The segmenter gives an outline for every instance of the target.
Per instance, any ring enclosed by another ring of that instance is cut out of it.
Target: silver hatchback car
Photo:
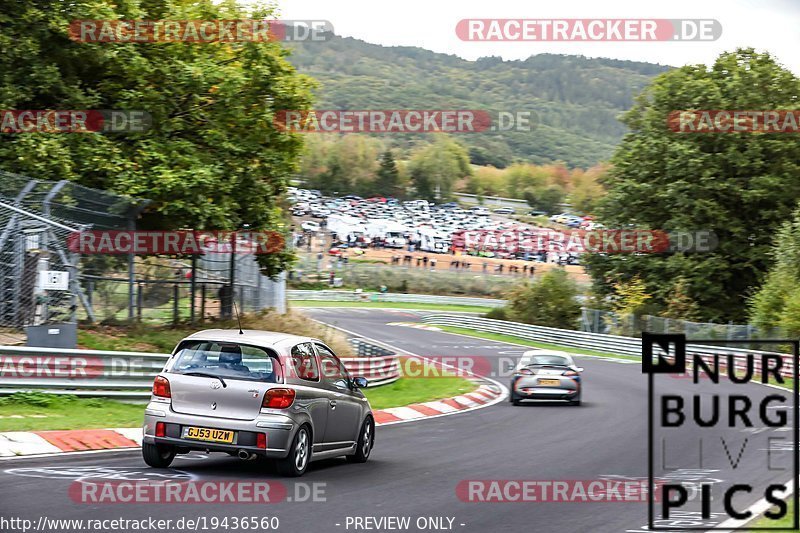
[[[145,462],[151,467],[162,468],[169,466],[176,455],[194,450],[224,452],[244,460],[270,458],[275,460],[280,474],[288,476],[301,476],[312,460],[343,456],[352,462],[366,462],[375,440],[375,422],[369,403],[360,389],[368,385],[364,377],[351,377],[343,364],[330,348],[317,339],[272,332],[248,330],[207,330],[193,334],[180,342],[160,374],[155,378],[151,399],[145,411],[144,432],[142,451]]]

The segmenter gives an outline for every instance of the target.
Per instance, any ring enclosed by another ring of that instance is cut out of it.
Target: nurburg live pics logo
[[[798,454],[798,382],[796,375],[800,350],[800,340],[756,340],[766,352],[742,351],[724,345],[741,344],[747,349],[752,340],[692,340],[688,351],[686,335],[642,333],[642,372],[648,376],[648,529],[652,531],[708,531],[711,527],[683,527],[699,523],[688,519],[679,526],[666,527],[655,524],[670,524],[682,511],[709,520],[712,515],[712,505],[721,506],[729,519],[712,528],[721,530],[776,531],[798,530],[800,520],[798,500],[794,500],[794,527],[751,527],[759,518],[750,509],[753,498],[770,504],[763,517],[766,522],[784,519],[789,512],[789,505],[785,500],[792,489],[795,496],[800,494]],[[661,496],[658,506],[653,496],[655,469],[670,470],[676,468],[666,458],[671,440],[681,461],[694,461],[696,456],[702,466],[704,450],[722,444],[728,463],[712,457],[712,461],[731,469],[727,472],[719,470],[719,478],[728,473],[730,482],[725,489],[704,483],[699,486],[700,511],[687,510],[692,503],[687,487],[679,483],[666,483],[660,486]],[[756,476],[741,469],[742,465],[765,465],[766,471],[756,473],[763,478],[790,475],[791,468],[776,466],[775,452],[790,452],[789,447],[773,447],[773,442],[786,439],[773,436],[774,432],[792,435],[791,456],[793,475],[791,483],[771,481],[765,487],[754,487],[750,480]],[[682,381],[695,392],[688,403],[674,383],[661,386],[657,395],[654,385],[656,375],[687,376],[687,356],[691,359],[688,374],[692,379]],[[788,387],[787,379],[792,379],[791,389],[769,388],[761,399],[749,385],[755,383],[778,383]],[[762,433],[768,447],[757,448],[757,433]],[[699,440],[699,456],[689,448]],[[787,346],[791,346],[791,355],[782,355]],[[753,460],[752,454],[765,451]]]

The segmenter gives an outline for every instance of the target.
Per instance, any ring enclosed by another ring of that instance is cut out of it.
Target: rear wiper
[[[182,374],[184,375],[195,376],[206,377],[219,380],[225,389],[227,385],[223,378],[219,376],[213,374],[201,372],[189,372]]]

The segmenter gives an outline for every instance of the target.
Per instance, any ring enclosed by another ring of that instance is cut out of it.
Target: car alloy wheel
[[[369,423],[365,423],[364,425],[362,449],[362,454],[365,456],[369,456],[371,449],[372,440],[371,429],[372,425]]]
[[[308,450],[309,446],[308,439],[308,432],[303,428],[301,428],[298,434],[298,436],[294,451],[294,456],[295,466],[298,471],[303,471],[307,465],[308,459]]]

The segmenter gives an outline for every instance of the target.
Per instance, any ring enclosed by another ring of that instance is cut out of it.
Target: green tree
[[[639,276],[636,276],[624,282],[617,283],[615,286],[615,292],[616,296],[612,307],[615,312],[620,315],[627,315],[640,316],[645,312],[647,303],[652,297],[648,292],[645,282]]]
[[[387,150],[382,153],[380,158],[379,167],[373,189],[374,193],[386,196],[402,196],[402,188],[400,182],[400,174],[398,168],[391,151]]]
[[[600,203],[596,214],[608,226],[683,231],[712,230],[718,238],[719,244],[712,253],[626,254],[587,257],[585,262],[598,291],[612,293],[613,287],[609,280],[628,279],[638,274],[653,290],[654,304],[663,305],[672,287],[669,281],[683,276],[691,287],[703,319],[745,320],[747,292],[760,284],[772,261],[769,252],[773,232],[789,217],[800,192],[800,143],[782,134],[677,134],[667,129],[667,117],[672,111],[690,109],[798,109],[799,80],[767,54],[756,53],[750,48],[720,55],[712,66],[696,65],[683,67],[660,75],[638,98],[623,120],[630,130],[612,158],[613,167],[603,182],[609,193]]]
[[[523,284],[514,289],[509,297],[506,312],[510,320],[527,323],[566,329],[575,329],[580,315],[580,304],[577,299],[578,291],[576,284],[571,280],[563,269],[551,269],[532,284]]]
[[[146,111],[152,118],[152,129],[140,133],[68,134],[29,133],[0,135],[0,168],[52,181],[66,179],[88,186],[154,200],[140,225],[151,228],[237,229],[246,224],[255,229],[282,230],[286,225],[278,202],[290,175],[295,171],[302,144],[301,135],[282,130],[274,124],[275,111],[309,109],[311,78],[299,75],[287,59],[288,51],[279,43],[228,43],[206,44],[172,43],[79,43],[68,39],[69,22],[78,19],[221,19],[274,18],[272,9],[261,5],[245,9],[231,1],[215,2],[211,0],[147,1],[42,2],[23,0],[0,3],[0,72],[0,109],[109,109]],[[259,257],[265,272],[272,275],[283,269],[292,256],[285,252]]]
[[[372,193],[374,189],[374,182],[378,166],[378,155],[383,147],[380,140],[361,135],[347,135],[341,137],[329,147],[326,168],[326,172],[319,176],[319,180],[316,185],[323,193],[336,194],[358,193],[363,195]]]
[[[665,312],[660,313],[662,317],[686,320],[696,320],[699,316],[699,307],[692,297],[690,292],[690,288],[685,278],[679,278],[673,285],[672,290],[667,299]]]
[[[539,189],[526,189],[523,194],[523,197],[529,205],[535,209],[541,210],[547,213],[551,213],[555,212],[559,204],[563,202],[564,198],[564,192],[562,188],[556,185],[552,185]]]
[[[579,169],[574,170],[571,175],[571,180],[572,189],[569,194],[569,200],[574,209],[578,212],[583,213],[594,213],[597,204],[605,194],[605,190],[602,184],[603,176],[607,173],[609,169],[608,165],[597,165],[584,171]]]
[[[460,144],[443,135],[439,135],[434,142],[416,151],[409,162],[409,175],[417,191],[419,197],[434,201],[448,200],[451,196],[454,183],[472,174],[467,150]]]
[[[775,262],[764,283],[751,297],[749,303],[750,318],[753,324],[766,331],[770,329],[780,327],[785,328],[787,333],[794,335],[800,334],[800,320],[797,314],[800,302],[800,205],[797,206],[790,221],[785,222],[775,236],[771,255]]]

